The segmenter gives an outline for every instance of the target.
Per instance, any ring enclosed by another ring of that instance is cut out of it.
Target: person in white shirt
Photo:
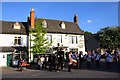
[[[42,55],[40,59],[41,60],[42,68],[43,70],[44,67],[45,57]]]
[[[39,56],[37,63],[38,61],[38,69],[43,69],[43,63],[45,59],[43,56]]]
[[[38,69],[42,69],[42,63],[40,59],[39,58],[37,62],[38,64]]]
[[[86,55],[87,67],[87,68],[91,68],[91,61],[92,57],[90,52],[88,51],[87,55]]]
[[[120,51],[118,51],[118,62],[120,62]]]
[[[113,59],[116,63],[119,59],[119,53],[120,53],[118,49],[119,48],[115,48],[113,56]]]
[[[107,68],[111,69],[111,65],[113,58],[113,56],[109,53],[106,57],[106,63],[107,61],[106,68]]]
[[[96,68],[99,68],[100,66],[100,62],[101,54],[97,51],[95,51],[95,55],[96,53],[95,58]]]

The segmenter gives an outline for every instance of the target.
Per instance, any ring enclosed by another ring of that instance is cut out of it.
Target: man
[[[59,65],[63,71],[63,67],[64,57],[64,51],[61,51],[61,49],[58,53],[58,61]]]
[[[88,51],[87,55],[86,55],[87,67],[87,68],[91,68],[91,60],[92,62],[91,58],[92,60],[91,51]]]
[[[83,53],[84,52],[80,51],[79,56],[79,69],[83,68],[82,67],[83,61]]]
[[[96,56],[95,57],[96,68],[99,68],[100,66],[100,62],[101,54],[97,51],[95,51]]]

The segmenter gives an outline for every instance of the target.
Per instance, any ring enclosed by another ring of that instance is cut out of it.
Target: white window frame
[[[57,43],[62,43],[62,35],[57,35]]]
[[[52,43],[52,35],[47,35],[48,42],[51,43]]]
[[[22,40],[21,36],[17,37],[14,37],[14,45],[22,45]],[[20,40],[20,41],[19,42],[19,40]]]
[[[72,44],[78,44],[78,40],[76,39],[78,39],[77,36],[69,36],[69,43]]]

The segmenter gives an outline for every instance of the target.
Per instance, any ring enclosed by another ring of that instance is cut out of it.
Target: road
[[[2,78],[119,78],[120,74],[119,73],[119,69],[120,65],[119,67],[118,62],[117,64],[115,63],[112,64],[112,69],[106,69],[105,64],[106,63],[101,63],[101,67],[99,68],[92,67],[91,69],[87,69],[86,66],[86,64],[84,64],[83,69],[72,69],[72,72],[68,72],[67,69],[62,70],[64,71],[55,72],[51,72],[47,70],[40,70],[30,69],[26,69],[26,70],[22,72],[18,71],[14,68],[6,67],[8,68],[3,68],[2,71]]]

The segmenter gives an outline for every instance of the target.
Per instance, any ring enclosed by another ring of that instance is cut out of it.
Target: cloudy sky
[[[85,31],[89,31],[93,33],[95,33],[101,29],[102,28],[108,26],[113,26],[118,25],[118,2],[2,2],[2,17],[0,17],[0,20],[13,21],[27,21],[27,17],[29,16],[29,11],[30,13],[31,8],[34,8],[35,12],[35,17],[41,18],[54,19],[59,20],[63,20],[73,22],[74,13],[78,15],[79,23],[80,28]]]

